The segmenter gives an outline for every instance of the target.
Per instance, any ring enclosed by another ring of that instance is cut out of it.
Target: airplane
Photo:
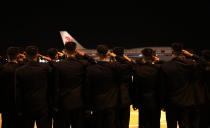
[[[60,31],[60,34],[62,38],[63,43],[65,46],[65,43],[70,42],[71,42],[71,41],[76,43],[77,47],[77,49],[89,55],[89,56],[96,57],[96,51],[97,53],[96,49],[87,49],[85,48],[74,38],[66,31]],[[147,47],[150,48],[156,51],[156,53],[157,57],[158,57],[162,60],[167,61],[171,59],[171,54],[172,52],[171,47],[167,46],[162,46],[164,47],[160,46],[162,47]],[[146,47],[140,47],[140,48],[124,49],[124,51],[125,55],[133,59],[137,59],[142,57],[141,51],[145,48],[148,48]]]

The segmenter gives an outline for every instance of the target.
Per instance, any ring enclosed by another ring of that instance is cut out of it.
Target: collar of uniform
[[[174,61],[180,64],[185,65],[192,65],[192,61],[189,61],[183,58],[181,58],[175,57],[177,58],[173,58],[172,61]]]
[[[28,61],[27,64],[29,64],[33,65],[34,64],[38,64],[38,62],[34,61]]]
[[[74,57],[69,57],[65,59],[69,61],[75,60],[73,61],[78,60]]]
[[[57,62],[53,61],[48,61],[47,63],[49,64],[53,64]]]
[[[171,61],[178,61],[183,62],[183,58],[175,57],[171,59],[173,60]]]
[[[96,63],[101,64],[105,63],[109,63],[111,62],[101,60],[97,60]]]
[[[146,62],[143,64],[150,65],[154,65],[156,63],[152,62]]]
[[[13,62],[8,62],[8,64],[17,64],[19,63]]]

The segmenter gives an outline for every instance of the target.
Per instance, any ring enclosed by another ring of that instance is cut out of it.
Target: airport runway
[[[138,111],[136,110],[135,112],[131,107],[130,120],[130,127],[128,128],[138,128]],[[165,112],[162,111],[161,114],[161,119],[160,122],[161,120],[160,124],[161,122],[160,126],[162,126],[159,128],[167,128],[167,126]]]
[[[131,106],[130,122],[130,127],[128,128],[138,128],[138,111],[136,111],[138,110],[134,111]],[[161,114],[161,128],[167,128],[166,120],[165,116],[165,112],[162,111]],[[1,128],[1,115],[0,117],[0,128]],[[34,127],[36,128],[36,126]]]

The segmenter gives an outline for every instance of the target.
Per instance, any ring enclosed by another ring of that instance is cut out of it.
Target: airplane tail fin
[[[66,31],[60,31],[61,36],[64,44],[65,46],[65,43],[70,42],[75,42],[77,46],[77,49],[86,49],[77,41]]]

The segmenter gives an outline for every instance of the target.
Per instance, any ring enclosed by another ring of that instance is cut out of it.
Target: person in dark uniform
[[[197,120],[194,120],[193,122],[195,128],[206,128],[210,127],[209,122],[210,122],[209,117],[210,113],[209,112],[210,105],[209,107],[210,95],[209,87],[210,83],[209,79],[210,71],[210,50],[203,50],[202,53],[201,57],[200,57],[193,53],[183,50],[183,53],[187,55],[187,56],[195,61],[196,61],[196,66],[193,79],[192,82],[192,84],[194,88],[196,103],[195,101],[195,106],[192,112],[192,117]]]
[[[205,88],[205,101],[202,107],[201,108],[201,123],[200,127],[205,128],[209,128],[210,126],[210,82],[209,78],[210,74],[210,50],[203,50],[202,53],[202,57],[205,61],[203,62],[202,79],[203,77],[202,81],[204,82],[203,85]]]
[[[142,58],[142,63],[138,63],[134,66],[133,87],[134,98],[133,101],[134,111],[137,107],[139,110],[139,127],[146,128],[160,128],[160,118],[161,108],[160,79],[160,65],[156,64],[155,63],[155,59],[153,55],[153,50],[149,48],[146,48],[142,50],[143,57]]]
[[[49,81],[49,94],[51,97],[49,100],[49,104],[50,118],[53,119],[53,125],[54,127],[58,127],[57,124],[57,120],[56,115],[58,111],[56,104],[58,103],[58,99],[59,95],[58,93],[59,77],[58,72],[55,66],[55,65],[57,62],[59,56],[58,53],[57,49],[53,48],[49,48],[47,52],[48,56],[49,57],[47,57],[40,55],[38,55],[44,59],[47,59],[48,60],[48,64],[50,68],[51,74],[50,72],[50,76],[49,76],[51,81]]]
[[[120,74],[121,78],[119,80],[120,87],[120,91],[119,95],[120,99],[119,104],[117,110],[117,115],[119,120],[118,127],[119,128],[129,128],[130,113],[131,97],[131,93],[132,75],[132,63],[130,58],[126,57],[124,53],[124,49],[121,47],[115,47],[113,51],[114,54],[116,54],[115,60],[120,64],[128,65],[128,67],[123,69],[120,71],[121,75]]]
[[[173,43],[172,46],[172,55],[173,59],[170,61],[163,64],[162,63],[161,70],[162,86],[163,86],[161,90],[164,97],[164,105],[163,105],[166,111],[166,116],[167,124],[168,128],[176,128],[177,126],[177,122],[178,120],[179,127],[182,128],[188,128],[193,126],[191,126],[190,115],[190,109],[194,103],[194,94],[192,90],[193,89],[190,83],[192,77],[194,65],[194,62],[190,59],[186,59],[186,58],[183,54],[182,49],[183,51],[183,46],[179,43]]]
[[[16,100],[18,116],[23,118],[24,122],[22,127],[25,128],[34,128],[34,124],[36,120],[37,128],[51,128],[51,120],[49,114],[49,101],[50,97],[49,92],[49,78],[50,70],[48,65],[44,64],[39,64],[38,61],[38,48],[35,46],[27,46],[26,49],[27,63],[23,66],[17,69],[16,72]]]
[[[64,54],[66,55],[66,59],[56,64],[55,65],[58,71],[59,77],[59,85],[58,89],[59,94],[57,106],[58,111],[56,115],[57,126],[56,124],[53,128],[69,128],[70,126],[73,128],[83,128],[84,120],[83,114],[84,110],[84,99],[82,91],[83,91],[84,84],[85,80],[86,70],[87,63],[76,58],[76,43],[72,42],[69,42],[65,44]]]
[[[119,89],[118,76],[119,76],[116,70],[119,67],[115,64],[110,62],[109,57],[108,59],[108,54],[113,55],[115,54],[108,52],[108,50],[107,46],[103,45],[98,45],[97,48],[97,59],[96,64],[89,65],[87,69],[87,75],[85,93],[86,100],[90,109],[93,111],[94,118],[95,128],[117,128],[118,119],[116,118],[118,117],[116,108],[117,109],[119,98]]]
[[[7,54],[8,62],[2,66],[0,68],[0,79],[1,83],[0,90],[0,98],[1,100],[0,111],[2,114],[2,128],[9,128],[16,127],[18,126],[18,122],[16,114],[15,101],[15,70],[20,66],[18,63],[17,59],[19,52],[18,48],[14,47],[9,47],[7,50]]]
[[[84,112],[83,110],[84,120],[84,126],[87,127],[93,128],[94,126],[94,121],[93,119],[94,117],[91,110],[90,110],[86,104],[85,102]],[[83,52],[77,49],[76,50],[76,60],[77,58],[80,62],[85,63],[88,65],[95,64],[95,60],[91,57]]]

